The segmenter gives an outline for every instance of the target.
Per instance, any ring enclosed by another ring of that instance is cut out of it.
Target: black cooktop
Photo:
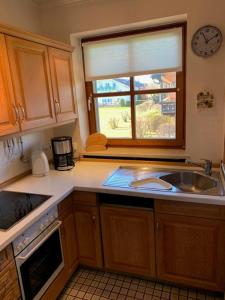
[[[38,194],[22,193],[7,191],[4,191],[0,192],[0,230],[6,230],[10,228],[27,215],[51,197],[51,196],[42,195]]]

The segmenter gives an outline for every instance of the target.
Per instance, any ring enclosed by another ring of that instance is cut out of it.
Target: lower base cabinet
[[[225,223],[224,221],[195,217],[164,214],[156,213],[156,229],[157,227],[156,237],[157,269],[158,279],[200,288],[223,292],[225,288]]]
[[[93,193],[83,192],[74,192],[74,204],[75,220],[77,236],[78,244],[79,259],[79,263],[86,266],[98,268],[103,268],[103,260],[101,240],[101,233],[100,224],[99,209],[97,195]]]
[[[153,211],[147,209],[131,208],[127,208],[116,206],[104,205],[100,207],[101,214],[102,234],[104,254],[105,267],[109,270],[119,271],[143,276],[152,277],[156,277],[155,268],[155,250],[154,227],[154,216]]]

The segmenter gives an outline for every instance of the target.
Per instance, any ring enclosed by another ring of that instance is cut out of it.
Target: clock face
[[[216,27],[214,26],[209,25],[207,26],[202,27],[193,35],[192,42],[192,49],[195,54],[202,57],[207,57],[211,56],[217,52],[221,45],[223,39],[221,31]]]

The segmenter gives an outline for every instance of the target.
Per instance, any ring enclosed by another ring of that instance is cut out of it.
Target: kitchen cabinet
[[[12,251],[11,245],[10,245],[2,251],[0,253],[0,299],[3,300],[11,300],[11,299],[15,300],[20,299],[21,294],[20,291],[16,267],[13,256]]]
[[[78,256],[77,239],[77,235],[75,229],[75,221],[73,207],[73,198],[71,194],[70,196],[65,199],[59,206],[59,219],[62,220],[61,232],[62,242],[64,257],[65,270],[66,270],[68,278],[68,280],[78,265]]]
[[[102,257],[101,241],[100,224],[99,209],[96,194],[92,193],[80,192],[74,192],[74,207],[76,228],[78,244],[79,260],[80,264],[83,265],[100,268],[103,266]]]
[[[59,218],[62,222],[61,229],[60,228],[63,254],[64,258],[64,268],[59,274],[54,281],[47,290],[41,299],[43,300],[56,299],[61,292],[67,282],[78,266],[79,263],[78,258],[77,240],[77,236],[75,228],[75,224],[73,208],[73,200],[72,195],[70,195],[60,203],[58,208],[59,212]]]
[[[102,233],[104,254],[105,266],[108,270],[120,271],[133,274],[151,277],[155,277],[155,252],[154,229],[154,215],[152,210],[144,208],[118,207],[120,206],[103,205],[101,208],[101,215]]]
[[[170,214],[156,213],[156,218],[155,220],[157,229],[156,234],[157,272],[159,280],[163,280],[216,291],[224,291],[225,285],[225,235],[225,222],[221,220],[217,220],[204,218]]]
[[[15,97],[20,117],[21,129],[23,131],[43,126],[50,125],[55,123],[55,116],[53,104],[53,99],[49,64],[47,47],[37,43],[9,36],[6,36],[6,41],[10,66],[11,70],[13,84]]]
[[[48,48],[49,54],[51,74],[53,89],[53,93],[55,106],[56,116],[58,122],[62,122],[74,119],[76,116],[75,100],[74,81],[72,63],[72,57],[71,53],[66,51],[53,48]]]
[[[7,53],[5,38],[3,34],[0,34],[0,136],[8,134],[12,134],[17,132],[20,130],[19,125],[19,113],[15,102],[11,78]]]

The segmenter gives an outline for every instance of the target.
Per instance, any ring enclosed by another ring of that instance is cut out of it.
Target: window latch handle
[[[88,98],[88,111],[91,111],[92,102],[93,98],[91,93],[90,96]]]

